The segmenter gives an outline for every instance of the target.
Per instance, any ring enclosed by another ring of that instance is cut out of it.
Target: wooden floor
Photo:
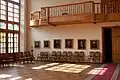
[[[83,64],[67,63],[56,63],[40,62],[36,62],[33,64],[15,65],[10,67],[0,68],[0,80],[87,80],[85,79],[92,75],[96,75],[92,73],[96,72],[95,71],[95,69],[99,68],[104,64]]]

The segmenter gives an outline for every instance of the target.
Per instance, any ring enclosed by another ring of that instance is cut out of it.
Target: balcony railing
[[[120,20],[120,5],[116,7],[118,8],[116,9],[115,7],[115,11],[113,6],[113,11],[114,12],[109,12],[108,6],[112,4],[114,6],[117,4],[113,3],[110,3],[109,5],[109,3],[103,6],[102,5],[101,3],[95,3],[92,1],[87,1],[89,2],[76,3],[72,4],[60,5],[56,6],[44,7],[41,8],[41,11],[36,11],[31,13],[31,17],[30,26],[52,25],[54,26],[57,25],[69,24],[80,23],[91,23],[110,21],[116,21]]]

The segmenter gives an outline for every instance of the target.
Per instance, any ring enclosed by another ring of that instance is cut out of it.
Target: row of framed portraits
[[[99,40],[90,40],[90,49],[99,49]],[[78,39],[78,49],[86,49],[86,39]],[[65,48],[73,49],[73,39],[65,39]],[[61,39],[54,39],[54,43],[53,41],[54,48],[59,49],[61,49]],[[44,43],[44,48],[50,48],[50,41],[49,40],[45,40]],[[39,41],[34,41],[34,48],[40,48],[41,42]]]

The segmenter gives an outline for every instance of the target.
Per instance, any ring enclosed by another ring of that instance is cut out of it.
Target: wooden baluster
[[[97,15],[99,12],[99,5],[97,3]]]
[[[47,14],[48,19],[47,17],[48,21],[48,25],[50,21],[49,22],[50,14],[50,9],[52,9],[48,7],[47,10],[48,14],[47,12],[48,16]]]
[[[72,15],[74,15],[74,6],[72,5],[71,4],[72,8]]]
[[[82,13],[82,4],[80,4],[80,13]]]
[[[69,4],[67,7],[67,12],[69,16]]]
[[[58,11],[58,7],[56,7],[56,15],[59,16],[58,13],[59,9]]]
[[[40,10],[38,14],[39,16],[39,20],[41,18],[40,14]]]
[[[83,11],[85,14],[85,2],[83,5]]]
[[[54,14],[53,13],[53,8],[50,8],[50,16],[51,18]]]
[[[71,11],[71,16],[72,14],[72,6],[70,6],[71,8],[70,13]]]
[[[115,9],[114,2],[112,3],[113,11],[112,13],[116,12],[115,11]]]
[[[52,14],[52,16],[55,16],[55,10],[54,6],[51,10]]]
[[[68,6],[66,6],[66,13],[69,14],[68,11]]]
[[[60,7],[58,7],[58,16],[60,16]]]
[[[72,6],[70,6],[70,13],[72,16]]]
[[[54,7],[54,14],[55,12],[54,16],[57,16],[56,11],[57,13],[56,7]]]
[[[120,11],[120,2],[118,2],[118,14]]]
[[[75,13],[75,8],[74,10],[75,6],[76,5],[72,5],[73,7],[73,16]]]
[[[82,14],[82,3],[81,5],[81,9],[80,10]]]
[[[71,14],[70,9],[71,9],[69,5],[69,9],[68,13]]]
[[[77,9],[77,13],[75,14],[79,14],[79,4],[77,4],[76,9]]]

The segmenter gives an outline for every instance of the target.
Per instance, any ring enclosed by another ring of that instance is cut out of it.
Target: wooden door
[[[112,30],[112,54],[113,62],[116,63],[120,63],[120,27],[113,27]]]

